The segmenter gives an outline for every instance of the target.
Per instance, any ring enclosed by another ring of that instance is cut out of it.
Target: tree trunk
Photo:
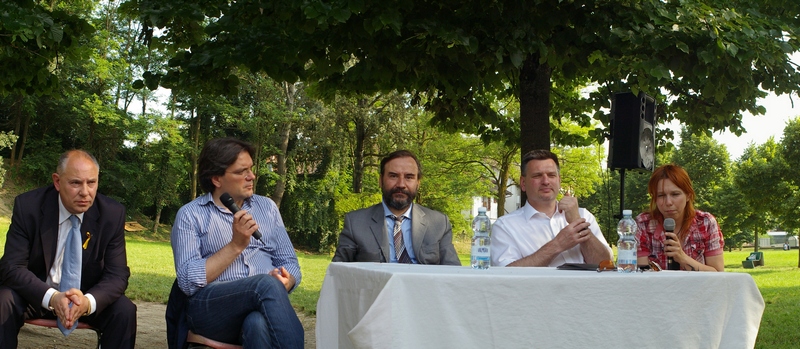
[[[508,186],[508,182],[511,163],[511,159],[513,158],[516,148],[503,154],[501,161],[499,165],[498,181],[497,185],[498,189],[497,206],[498,204],[497,213],[497,218],[502,217],[505,213],[506,193]]]
[[[101,148],[98,146],[96,147],[94,143],[94,137],[96,129],[96,125],[94,116],[90,117],[89,133],[87,139],[88,148],[95,152],[94,156],[97,158],[100,154],[96,154],[98,153],[96,150]],[[102,163],[102,159],[98,158],[98,162]]]
[[[272,199],[279,208],[283,197],[285,193],[286,186],[287,164],[287,155],[291,123],[287,122],[281,130],[279,144],[279,151],[277,155],[277,171],[278,178],[276,182],[276,185]]]
[[[497,218],[502,217],[505,213],[505,209],[507,185],[507,175],[508,177],[507,171],[504,175],[502,169],[499,178],[498,188],[497,209]]]
[[[16,100],[14,114],[15,125],[14,132],[15,135],[19,136],[22,122],[22,112],[23,96],[19,94]],[[17,154],[17,144],[21,144],[23,140],[21,136],[17,142],[13,142],[11,150],[11,155],[9,161],[9,165],[13,165],[17,163],[19,158],[16,154]]]
[[[190,110],[191,130],[191,137],[193,146],[191,150],[191,174],[190,178],[191,198],[197,198],[198,176],[198,160],[200,148],[199,149],[200,129],[200,116],[196,114],[194,108]]]
[[[25,146],[29,130],[31,119],[31,114],[27,113],[24,119],[22,135],[19,138],[19,149],[16,160],[17,164],[21,163],[21,159],[24,157]]]
[[[158,228],[161,214],[163,209],[162,205],[157,205],[157,209],[154,221],[152,230],[154,235],[158,233]]]
[[[283,197],[285,193],[286,186],[287,164],[289,138],[291,133],[292,121],[286,121],[280,131],[280,137],[278,146],[279,152],[277,155],[277,173],[278,177],[272,199],[279,208]],[[289,116],[294,113],[296,86],[293,84],[284,81],[284,88]]]
[[[261,169],[262,157],[262,152],[263,146],[265,142],[264,140],[263,133],[266,127],[262,126],[260,120],[257,124],[257,128],[255,141],[253,145],[255,149],[255,157],[256,158],[252,159],[255,171],[254,170],[253,189],[255,194],[258,187],[258,183],[260,176],[259,170]]]
[[[537,56],[529,56],[524,63],[520,73],[520,125],[521,129],[520,138],[521,155],[536,149],[550,149],[550,123],[549,123],[551,79],[552,69],[546,64],[539,64]]]
[[[549,65],[538,63],[538,57],[532,55],[527,58],[523,64],[520,74],[519,82],[520,88],[519,96],[520,100],[520,147],[521,153],[520,157],[531,150],[540,149],[550,149],[550,125],[549,121],[551,80],[552,69]],[[522,206],[528,199],[523,191],[520,196]]]
[[[758,233],[756,230],[754,233],[754,252],[758,252],[759,250],[759,244]]]
[[[353,153],[353,193],[361,193],[363,189],[364,157],[364,144],[366,136],[366,130],[365,121],[360,114],[355,121],[356,144]]]

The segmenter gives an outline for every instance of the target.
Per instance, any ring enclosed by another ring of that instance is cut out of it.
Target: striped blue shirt
[[[182,291],[190,296],[206,285],[206,260],[232,240],[233,214],[226,209],[215,204],[211,194],[207,193],[186,204],[178,211],[171,235],[171,240],[178,283]],[[251,214],[257,223],[262,234],[261,241],[253,238],[248,246],[222,273],[215,281],[232,281],[260,274],[266,274],[275,268],[285,267],[296,279],[295,287],[301,283],[301,273],[296,254],[284,226],[277,205],[270,199],[264,196],[254,195],[244,201],[242,209]]]

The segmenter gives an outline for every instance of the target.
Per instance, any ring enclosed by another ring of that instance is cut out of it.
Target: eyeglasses
[[[250,168],[247,168],[243,169],[235,171],[226,171],[226,173],[230,173],[236,176],[249,176],[254,178],[255,177],[255,173]]]

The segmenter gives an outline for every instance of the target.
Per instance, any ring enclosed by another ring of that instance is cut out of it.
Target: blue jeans
[[[212,339],[228,343],[241,343],[244,348],[304,348],[304,330],[289,300],[287,291],[282,283],[270,275],[262,274],[234,281],[212,282],[188,299],[187,320],[189,327],[193,332]]]

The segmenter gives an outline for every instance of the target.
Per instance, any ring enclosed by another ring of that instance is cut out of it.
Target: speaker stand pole
[[[621,169],[620,170],[620,207],[619,214],[617,218],[620,219],[622,218],[622,212],[624,209],[624,198],[625,176],[625,169],[623,168]]]

